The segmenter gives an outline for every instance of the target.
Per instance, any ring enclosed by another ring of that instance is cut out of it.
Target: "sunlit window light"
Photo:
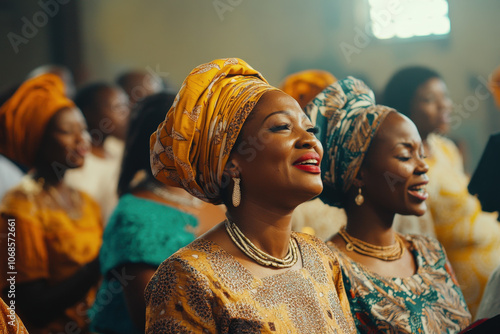
[[[396,38],[405,39],[414,37],[418,37],[440,35],[446,35],[450,33],[450,20],[448,14],[448,4],[447,0],[369,0],[371,29],[374,36],[379,39],[391,39]]]

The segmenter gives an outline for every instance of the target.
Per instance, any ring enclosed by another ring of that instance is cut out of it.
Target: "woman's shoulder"
[[[207,265],[209,261],[207,258],[215,247],[217,249],[217,245],[209,241],[199,238],[179,249],[160,264],[156,272],[148,285],[158,285],[171,284],[163,278],[167,277],[171,280],[176,280],[183,277],[206,277],[209,270]]]
[[[22,178],[20,183],[8,191],[4,196],[0,204],[0,211],[5,213],[12,214],[18,213],[21,214],[33,214],[37,207],[37,200],[40,196],[41,188],[30,176],[27,175]]]
[[[210,257],[221,249],[218,245],[210,241],[200,237],[179,249],[160,264],[159,268],[177,267],[192,268],[188,271],[206,268],[206,264]]]
[[[124,195],[112,214],[104,231],[103,238],[103,245],[101,251],[101,258],[103,270],[109,270],[122,263],[146,263],[157,266],[161,264],[163,260],[191,242],[196,238],[194,232],[198,221],[194,217],[164,205],[130,195]]]
[[[405,239],[411,244],[411,249],[415,252],[420,256],[424,258],[428,265],[433,266],[441,264],[444,265],[446,261],[446,255],[443,247],[439,241],[436,238],[429,236],[412,234],[404,235]]]
[[[307,233],[299,232],[293,232],[293,235],[297,241],[299,245],[307,245],[314,248],[315,249],[319,252],[323,253],[330,254],[331,252],[324,241],[323,241],[317,237]]]
[[[322,260],[324,264],[332,270],[336,268],[338,269],[340,265],[339,263],[340,261],[339,257],[336,251],[327,245],[328,244],[316,237],[306,233],[294,232],[294,234],[299,245],[302,249],[304,254],[302,254],[314,259],[318,257]]]
[[[461,161],[461,155],[459,150],[456,144],[450,139],[441,135],[437,134],[430,134],[428,141],[430,145],[433,152],[437,152],[438,155],[447,157],[450,160],[457,161]]]
[[[184,294],[184,288],[195,289],[199,292],[202,291],[209,293],[210,280],[205,269],[205,261],[199,257],[204,253],[194,248],[190,247],[192,243],[177,251],[161,263],[153,276],[146,286],[145,293],[145,299],[147,304],[152,305],[158,305],[169,299],[172,294]]]
[[[193,215],[182,211],[178,209],[155,201],[150,199],[144,198],[130,194],[126,194],[121,196],[115,209],[114,212],[123,215],[135,215],[140,217],[144,217],[160,215],[165,216],[180,216],[191,217],[195,219]]]
[[[177,209],[157,202],[130,194],[125,194],[120,199],[116,207],[110,217],[108,224],[110,230],[115,229],[123,229],[127,227],[133,227],[134,233],[148,233],[152,230],[163,229],[168,229],[168,234],[173,234],[174,231],[178,231],[185,230],[186,225],[192,226],[193,228],[197,226],[197,218],[190,214],[181,211]]]

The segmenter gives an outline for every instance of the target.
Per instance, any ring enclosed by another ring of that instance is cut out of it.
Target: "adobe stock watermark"
[[[388,26],[391,22],[392,18],[402,13],[403,9],[401,4],[401,0],[392,0],[387,3],[387,5],[384,9],[376,10],[372,10],[372,21],[367,22],[364,27],[364,31],[358,27],[354,28],[355,35],[352,44],[342,41],[339,45],[342,52],[348,64],[352,63],[352,56],[360,54],[362,50],[369,46],[373,38],[372,27],[377,30]]]
[[[212,3],[215,10],[221,22],[224,21],[224,16],[227,12],[231,12],[244,1],[242,0],[214,0]]]
[[[450,128],[455,130],[463,124],[464,119],[468,119],[471,115],[479,110],[481,103],[489,98],[494,94],[490,86],[491,79],[492,75],[487,78],[480,76],[477,77],[478,82],[475,88],[473,93],[465,97],[461,103],[457,104],[453,104],[454,108],[454,112],[450,117]]]
[[[31,20],[25,16],[20,19],[23,23],[20,34],[11,31],[6,35],[15,53],[18,53],[21,45],[25,45],[38,34],[39,30],[47,25],[49,21],[49,18],[52,18],[58,14],[60,10],[60,5],[64,5],[70,2],[72,0],[39,0],[38,3],[41,9],[33,14]]]

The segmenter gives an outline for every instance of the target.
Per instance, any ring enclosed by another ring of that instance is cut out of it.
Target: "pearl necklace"
[[[402,258],[405,248],[402,238],[396,232],[395,237],[396,241],[393,245],[387,246],[379,246],[368,243],[361,240],[353,237],[346,232],[345,225],[338,231],[339,235],[343,238],[346,243],[346,251],[354,251],[360,254],[379,259],[386,261],[393,261]]]
[[[292,236],[290,239],[288,252],[284,259],[280,259],[272,256],[259,249],[243,234],[236,224],[226,219],[225,224],[226,230],[233,241],[240,250],[246,255],[261,265],[278,268],[287,268],[291,267],[297,263],[299,250],[298,248],[297,241]]]

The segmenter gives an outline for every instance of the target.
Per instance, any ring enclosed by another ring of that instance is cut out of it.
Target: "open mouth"
[[[427,183],[423,183],[421,184],[415,185],[408,188],[408,193],[412,196],[422,201],[426,200],[428,198],[428,194],[426,188]]]
[[[313,152],[304,155],[298,159],[293,163],[293,166],[304,171],[311,173],[317,174],[321,172],[320,167],[319,168],[321,158],[320,157],[317,153]]]

